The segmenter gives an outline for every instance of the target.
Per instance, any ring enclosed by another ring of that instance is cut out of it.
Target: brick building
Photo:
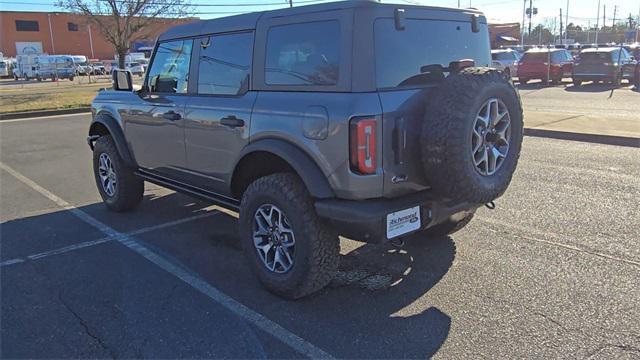
[[[0,51],[7,57],[13,57],[18,54],[33,52],[39,53],[84,55],[88,58],[101,59],[113,59],[115,52],[112,45],[108,43],[95,25],[89,25],[85,16],[76,14],[60,12],[28,12],[0,11]],[[131,51],[135,51],[137,46],[144,45],[153,45],[156,37],[167,28],[179,23],[196,19],[179,20],[158,18],[151,23],[150,28],[145,31],[145,36],[133,42]]]

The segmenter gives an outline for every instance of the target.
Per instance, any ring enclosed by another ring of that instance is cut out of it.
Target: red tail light
[[[375,173],[377,165],[376,160],[376,128],[377,124],[376,119],[366,118],[360,119],[352,119],[350,126],[350,163],[352,171],[362,174],[371,174]]]

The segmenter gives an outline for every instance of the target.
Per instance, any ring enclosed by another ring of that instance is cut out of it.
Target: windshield
[[[394,18],[381,18],[376,20],[374,25],[375,43],[376,78],[377,88],[417,87],[441,81],[446,76],[444,68],[448,67],[451,62],[466,59],[474,60],[476,66],[489,66],[491,58],[489,41],[486,24],[480,23],[480,31],[476,33],[472,32],[470,22],[446,21],[437,21],[417,19],[408,19],[404,21],[405,28],[402,32],[395,29]]]

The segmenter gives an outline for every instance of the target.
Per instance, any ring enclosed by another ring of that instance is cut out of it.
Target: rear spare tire
[[[443,197],[475,203],[486,203],[502,195],[508,187],[517,164],[520,152],[523,133],[523,119],[520,98],[512,82],[500,72],[489,68],[468,68],[459,73],[449,75],[428,101],[421,137],[422,161],[425,175],[433,190]]]

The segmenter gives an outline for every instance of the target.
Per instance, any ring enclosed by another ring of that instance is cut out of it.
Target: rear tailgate
[[[374,20],[376,83],[383,112],[383,140],[384,192],[385,197],[392,197],[427,188],[421,161],[421,136],[427,101],[449,73],[441,67],[448,67],[450,62],[466,59],[474,59],[476,66],[490,66],[491,60],[488,32],[485,17],[477,15],[477,33],[472,30],[472,14],[460,11],[436,10],[407,7],[400,30],[391,11],[388,17],[379,17]]]

